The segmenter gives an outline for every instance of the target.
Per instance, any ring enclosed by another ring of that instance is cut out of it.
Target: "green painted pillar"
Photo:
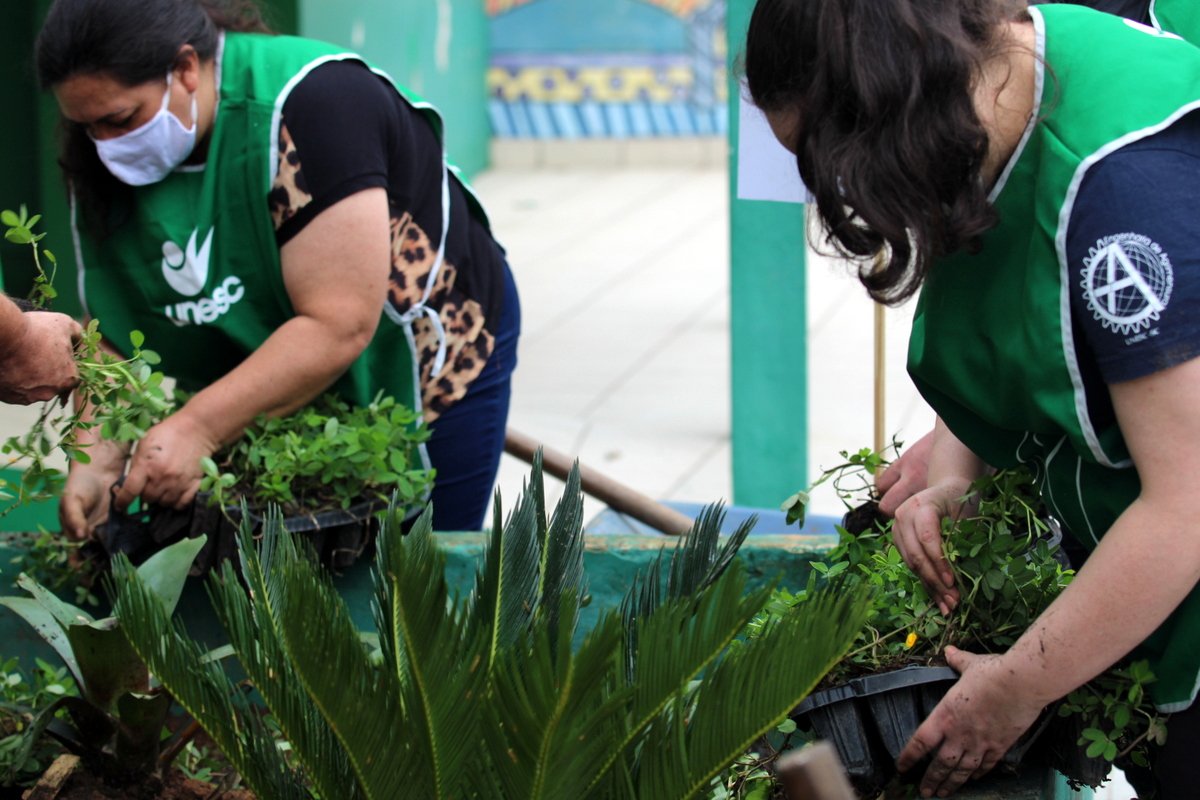
[[[739,74],[735,65],[744,48],[745,33],[755,0],[728,0],[730,71],[731,321],[731,351],[733,491],[735,504],[762,507],[775,507],[807,482],[807,423],[808,419],[805,284],[805,238],[803,205],[738,199]]]
[[[360,53],[404,85],[423,96],[439,108],[446,122],[446,146],[452,160],[470,176],[487,166],[490,126],[487,114],[486,74],[490,50],[488,21],[482,0],[425,0],[419,3],[397,3],[393,0],[298,0],[300,35],[333,42]]]

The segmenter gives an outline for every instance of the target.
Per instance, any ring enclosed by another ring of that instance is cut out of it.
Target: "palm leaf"
[[[486,673],[483,665],[485,636],[466,627],[457,604],[449,601],[444,555],[433,543],[431,510],[426,509],[407,536],[401,536],[395,513],[390,514],[378,538],[376,618],[382,641],[387,640],[385,668],[396,677],[409,724],[407,731],[411,751],[428,761],[424,768],[432,788],[425,798],[460,797],[459,786],[464,780],[465,767],[477,740],[480,702],[485,689]]]
[[[639,796],[667,800],[693,798],[709,790],[716,776],[764,734],[778,724],[813,689],[828,670],[843,656],[866,620],[869,590],[861,588],[848,592],[835,589],[822,590],[760,636],[731,651],[707,672],[687,716],[675,713],[650,728],[650,734],[642,748],[638,772]]]
[[[526,488],[506,524],[502,525],[501,496],[497,491],[494,507],[494,519],[490,542],[485,550],[482,570],[478,572],[468,611],[468,625],[471,629],[484,631],[488,641],[487,664],[490,669],[501,652],[526,635],[537,606],[541,560],[537,497]],[[541,475],[535,470],[531,478],[532,485],[540,485]]]
[[[205,650],[187,635],[181,622],[172,622],[158,594],[146,585],[124,555],[113,559],[114,614],[122,621],[122,629],[131,644],[161,683],[182,707],[199,722],[257,796],[281,800],[305,800],[310,797],[277,750],[274,740],[258,713],[232,683],[218,662],[205,658]]]
[[[583,519],[583,499],[579,467],[577,462],[570,471],[562,497],[555,509],[553,518],[541,540],[542,554],[539,605],[547,616],[552,648],[556,645],[554,638],[559,635],[558,614],[566,612],[571,617],[561,629],[573,635],[577,625],[580,604],[587,592],[583,561],[584,542]],[[539,528],[546,526],[539,451],[535,461],[532,488],[539,517]],[[563,603],[563,599],[570,594],[576,602]]]
[[[279,583],[277,620],[284,645],[301,685],[326,721],[346,753],[366,799],[383,800],[406,796],[432,797],[430,780],[422,768],[427,762],[415,756],[405,734],[412,724],[398,696],[396,674],[374,668],[346,607],[327,575],[311,556],[291,547],[275,552],[271,570]]]
[[[627,687],[614,687],[617,673],[622,669],[619,648],[622,635],[616,615],[607,615],[572,655],[569,613],[558,614],[560,630],[552,636],[545,619],[539,621],[530,637],[530,647],[503,653],[493,673],[487,710],[489,725],[485,741],[503,787],[502,797],[557,798],[577,794],[579,787],[586,786],[608,766],[612,731],[621,727],[630,692]],[[563,602],[572,603],[570,595]]]
[[[731,642],[764,606],[770,596],[771,586],[746,594],[744,569],[736,561],[723,575],[693,598],[683,598],[665,601],[647,617],[635,621],[636,635],[626,634],[626,642],[635,641],[638,648],[637,659],[625,658],[636,665],[632,675],[623,670],[619,678],[632,688],[627,727],[614,739],[609,766],[621,759],[636,759],[639,746],[647,730],[687,689],[688,685],[722,654]],[[597,783],[588,786],[590,791],[606,784]]]
[[[344,751],[323,717],[314,708],[296,675],[289,655],[284,647],[278,619],[279,588],[271,570],[278,548],[294,547],[292,540],[283,530],[278,509],[270,509],[264,521],[260,546],[255,546],[252,523],[244,512],[239,537],[239,551],[246,588],[240,583],[230,562],[223,563],[219,578],[215,576],[209,583],[209,595],[221,625],[228,635],[242,665],[267,705],[319,795],[357,800],[362,797],[361,789]]]

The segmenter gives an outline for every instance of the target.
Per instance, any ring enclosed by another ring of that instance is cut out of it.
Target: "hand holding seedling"
[[[141,497],[145,503],[181,509],[191,503],[199,488],[202,475],[201,461],[212,456],[219,447],[204,426],[196,424],[188,413],[188,407],[184,406],[180,411],[168,417],[150,429],[134,450],[125,480],[116,492],[114,502],[119,509],[124,509],[136,498]]]

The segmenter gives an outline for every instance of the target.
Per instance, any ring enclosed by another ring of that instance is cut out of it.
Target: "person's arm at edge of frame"
[[[81,326],[67,315],[48,311],[23,312],[9,297],[0,294],[0,402],[26,404],[53,399],[70,391],[78,382],[78,372],[74,360],[74,348],[81,334]]]
[[[946,795],[968,778],[988,772],[1046,705],[1060,698],[1111,666],[1149,636],[1187,596],[1200,579],[1200,542],[1194,515],[1194,477],[1200,470],[1200,416],[1194,412],[1200,397],[1200,358],[1151,375],[1109,386],[1114,408],[1141,481],[1141,493],[1111,527],[1073,581],[1007,653],[986,657],[948,648],[947,659],[963,675],[913,737],[897,762],[900,770],[908,770],[930,752],[937,753],[921,784],[923,796]]]
[[[194,396],[183,408],[150,430],[135,450],[127,477],[115,500],[122,508],[138,496],[151,503],[181,507],[192,501],[201,481],[200,460],[238,437],[260,413],[278,417],[299,409],[329,387],[371,343],[382,314],[390,265],[389,208],[384,188],[361,190],[324,210],[281,249],[282,275],[296,314],[277,329],[235,369]]]

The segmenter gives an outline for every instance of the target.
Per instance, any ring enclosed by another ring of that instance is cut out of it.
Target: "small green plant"
[[[35,718],[37,711],[63,697],[77,692],[75,682],[65,667],[55,667],[41,659],[35,659],[35,667],[27,678],[16,657],[0,662],[0,786],[26,785],[34,781],[63,748],[47,738],[37,741],[32,748],[27,746],[26,733]]]
[[[10,560],[18,573],[29,577],[55,594],[72,593],[76,605],[95,607],[101,602],[94,589],[101,572],[97,551],[89,543],[76,541],[59,532],[43,530],[22,540],[16,555]]]
[[[1147,746],[1165,744],[1167,733],[1166,719],[1146,699],[1145,687],[1157,680],[1147,661],[1142,660],[1113,668],[1068,695],[1058,708],[1058,714],[1063,717],[1078,715],[1083,726],[1078,744],[1085,747],[1087,756],[1113,762],[1128,758],[1137,766],[1148,767]]]
[[[416,426],[417,414],[380,393],[367,407],[354,407],[334,395],[327,395],[288,417],[260,418],[241,438],[216,457],[203,459],[202,491],[211,492],[212,502],[228,507],[243,501],[258,509],[275,503],[289,515],[334,508],[346,508],[370,498],[385,502],[394,493],[405,506],[415,505],[426,495],[435,473],[422,466],[416,445],[428,439],[428,429]]]
[[[875,589],[868,621],[847,656],[827,675],[826,684],[837,684],[855,676],[915,665],[940,664],[948,644],[974,652],[995,653],[1007,650],[1060,593],[1075,575],[1059,558],[1057,545],[1047,538],[1049,527],[1029,471],[1022,469],[1002,470],[978,480],[971,489],[978,510],[960,520],[943,520],[943,551],[951,566],[961,599],[949,617],[942,616],[915,574],[908,568],[891,539],[891,521],[876,512],[873,476],[887,463],[883,455],[864,449],[852,454],[843,451],[844,462],[820,475],[817,484],[832,480],[847,507],[846,527],[839,527],[839,542],[822,561],[815,562],[806,587],[798,591],[777,590],[763,615],[748,627],[750,637],[790,608],[802,606],[810,592],[834,578],[849,586],[864,584]],[[1056,713],[1064,717],[1080,715],[1083,733],[1078,742],[1090,756],[1112,760],[1127,757],[1144,764],[1147,744],[1165,740],[1165,720],[1147,700],[1144,687],[1155,680],[1146,662],[1119,664],[1065,698]],[[783,505],[791,520],[802,522],[807,495],[800,492]]]
[[[155,770],[170,702],[169,696],[151,681],[149,670],[128,641],[119,615],[97,620],[80,608],[64,602],[28,576],[20,576],[18,583],[30,596],[0,597],[0,605],[15,613],[33,627],[60,656],[78,691],[50,691],[49,701],[31,713],[21,734],[21,745],[9,763],[21,770],[47,731],[75,752],[86,755],[90,764],[108,778],[119,781],[137,780]],[[169,617],[180,597],[190,567],[206,538],[183,540],[162,550],[136,569],[150,599]]]
[[[10,459],[5,466],[22,466],[22,479],[14,484],[0,484],[0,496],[12,501],[2,514],[27,503],[49,500],[60,495],[66,475],[47,461],[56,448],[61,449],[68,459],[86,463],[91,459],[77,438],[80,431],[95,430],[102,439],[128,444],[138,441],[148,429],[168,415],[176,407],[173,395],[164,384],[165,375],[155,369],[161,360],[157,353],[144,347],[144,335],[138,331],[130,332],[130,356],[122,359],[103,350],[98,320],[93,319],[86,325],[75,355],[80,378],[75,407],[68,409],[65,403],[46,403],[34,424],[24,435],[8,438],[0,449]],[[58,295],[53,284],[58,259],[39,245],[45,234],[34,232],[41,215],[29,216],[23,205],[18,212],[7,210],[0,213],[7,241],[31,247],[36,271],[30,302],[35,309],[41,309]],[[51,265],[50,273],[45,272],[43,260]]]

